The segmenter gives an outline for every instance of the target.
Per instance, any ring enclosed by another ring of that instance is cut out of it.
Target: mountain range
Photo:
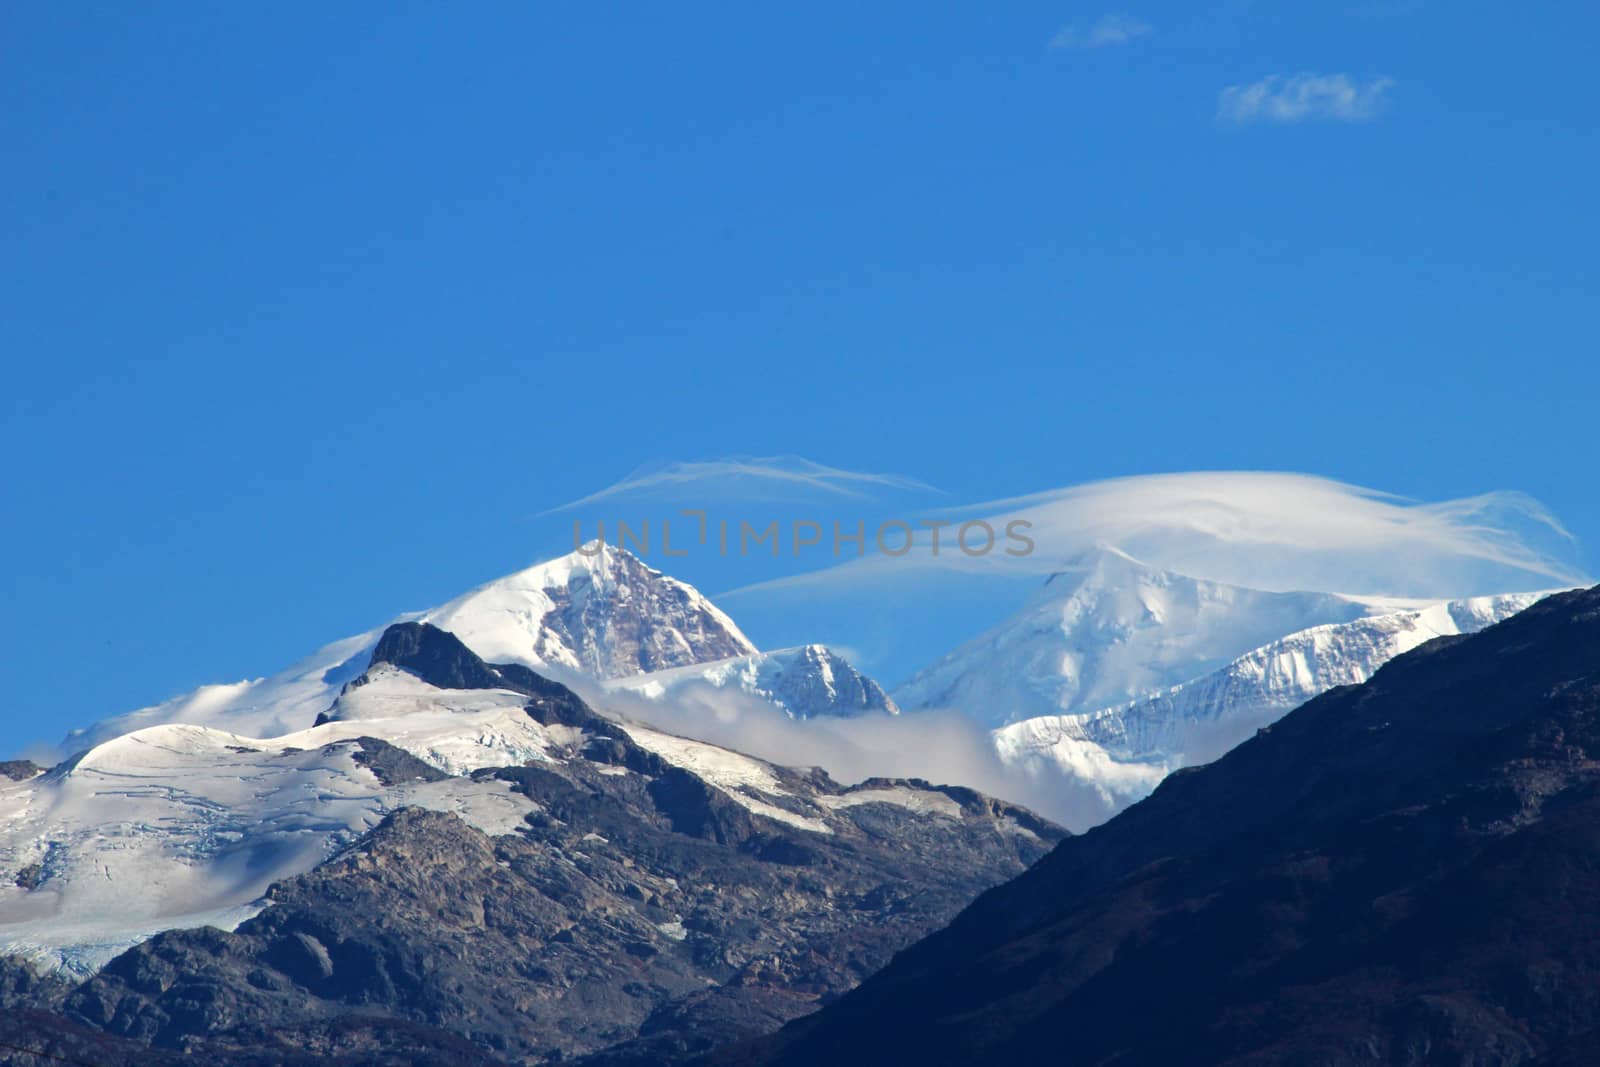
[[[51,1022],[28,1047],[53,1055],[82,1055],[68,1038],[89,1027],[95,1064],[160,1062],[168,1054],[219,1062],[379,1062],[400,1041],[410,1062],[529,1062],[603,1052],[617,1062],[643,1062],[771,1028],[853,985],[988,886],[1024,869],[1064,833],[1030,812],[958,787],[880,778],[845,787],[816,769],[796,770],[595,713],[576,693],[518,663],[490,664],[431,623],[391,625],[317,725],[278,738],[252,738],[190,723],[144,727],[1,787],[0,932],[10,958],[7,982]]]
[[[797,720],[951,708],[991,729],[998,758],[1031,781],[1072,783],[1098,799],[1076,821],[1087,826],[1145,795],[1171,770],[1214,758],[1290,708],[1334,686],[1361,682],[1391,657],[1437,635],[1473,631],[1516,612],[1544,594],[1524,593],[1441,601],[1250,589],[1150,567],[1110,546],[1095,551],[1050,578],[1017,613],[949,653],[891,692],[823,644],[761,652],[728,615],[691,586],[651,568],[626,550],[595,541],[583,549],[484,585],[438,608],[397,618],[435,623],[490,660],[519,664],[591,690],[721,716],[762,705]],[[285,671],[260,679],[210,687],[76,731],[59,748],[63,756],[152,724],[190,723],[256,737],[285,736],[316,720],[364,665],[383,630],[377,629],[332,643]],[[673,721],[693,733],[694,714]]]
[[[1109,814],[1146,794],[1172,770],[1210,762],[1299,704],[1333,688],[1362,683],[1387,661],[1436,637],[1476,632],[1529,606],[1545,594],[1507,594],[1414,606],[1374,604],[1378,612],[1346,622],[1313,626],[1271,641],[1204,675],[1120,705],[1079,712],[1030,718],[998,728],[993,735],[1002,760],[1031,774],[1061,774],[1095,785]]]
[[[1024,875],[982,896],[949,927],[906,951],[855,991],[768,1039],[721,1052],[704,1062],[757,1065],[902,1062],[945,1066],[1044,1061],[1090,1064],[1576,1064],[1600,1056],[1600,910],[1600,589],[1554,595],[1475,636],[1443,636],[1393,660],[1362,685],[1336,689],[1303,705],[1213,763],[1171,775],[1145,800],[1085,835],[1068,839]]]
[[[876,717],[915,732],[918,714],[950,706],[991,727],[988,745],[1016,780],[1089,787],[1100,800],[1083,829],[1135,803],[1099,835],[1182,790],[1195,764],[1234,765],[1293,707],[1343,700],[1398,656],[1536,612],[1537,592],[1438,602],[1250,589],[1154,569],[1114,549],[1099,550],[1049,580],[1022,609],[890,693],[822,644],[762,652],[705,596],[620,549],[595,544],[325,648],[276,676],[199,690],[74,733],[53,765],[0,764],[0,1006],[60,1037],[52,1053],[107,1064],[199,1056],[238,1062],[390,1062],[516,1062],[669,1063],[765,1033],[845,993],[990,886],[1021,872],[1068,836],[1044,817],[961,786],[901,777],[846,783],[695,737],[727,714],[849,721]],[[758,1053],[789,1061],[813,1040],[809,1022]],[[1136,851],[1164,837],[1145,817]]]
[[[1210,581],[1148,566],[1115,548],[1101,548],[1051,577],[1019,612],[948,654],[893,691],[895,700],[908,711],[954,707],[991,726],[1001,760],[1034,780],[1062,778],[1090,786],[1100,799],[1099,819],[1146,795],[1176,768],[1209,762],[1291,709],[1331,688],[1363,682],[1386,661],[1437,636],[1478,631],[1529,606],[1545,593],[1512,593],[1444,602],[1317,592],[1271,592]]]
[[[691,586],[655,570],[627,551],[594,541],[579,550],[483,585],[435,609],[400,616],[390,622],[425,621],[446,629],[488,660],[518,664],[555,677],[603,682],[662,674],[680,686],[686,679],[662,673],[729,660],[752,666],[738,676],[752,698],[771,699],[761,684],[779,683],[791,702],[809,689],[826,701],[831,686],[820,677],[843,661],[814,658],[801,649],[762,654],[727,615]],[[209,726],[255,737],[279,736],[305,728],[330,706],[346,683],[361,673],[386,626],[328,644],[292,667],[265,678],[205,687],[154,706],[112,717],[67,736],[61,748],[66,755],[148,725],[178,723]],[[787,708],[801,716],[820,713],[823,708]],[[818,675],[814,685],[796,676],[807,669]]]

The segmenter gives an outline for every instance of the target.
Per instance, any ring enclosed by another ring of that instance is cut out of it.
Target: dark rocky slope
[[[591,1054],[608,1063],[660,1063],[773,1028],[854,986],[906,945],[943,924],[980,891],[1022,870],[1064,835],[1025,811],[962,789],[877,780],[848,791],[819,772],[766,767],[783,791],[760,799],[825,828],[821,833],[758,814],[706,780],[635,742],[625,728],[593,712],[570,691],[521,668],[486,665],[445,631],[412,623],[388,632],[374,656],[440,686],[509,688],[528,696],[527,714],[564,730],[569,750],[537,765],[479,770],[474,779],[500,781],[532,802],[525,826],[491,837],[448,813],[398,810],[348,850],[306,874],[274,884],[266,910],[231,933],[210,929],[165,932],[127,952],[78,987],[34,993],[20,970],[4,1006],[34,1013],[22,1027],[91,1063],[162,1062],[165,1055],[228,1063],[539,1063]],[[450,777],[381,740],[361,737],[359,757],[383,782]],[[887,794],[915,799],[911,806],[870,800]]]
[[[1102,827],[1066,841],[1025,875],[984,895],[948,928],[916,945],[855,991],[766,1040],[724,1051],[708,1062],[748,1064],[985,1064],[1019,1062],[1087,1064],[1510,1064],[1599,1062],[1600,1038],[1600,589],[1555,596],[1474,637],[1441,639],[1384,667],[1370,682],[1317,698],[1211,765],[1174,774],[1148,799]]]

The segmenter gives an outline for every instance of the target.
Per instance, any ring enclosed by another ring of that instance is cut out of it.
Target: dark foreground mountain
[[[138,1063],[541,1063],[592,1055],[601,1063],[656,1064],[774,1028],[849,989],[912,941],[945,923],[980,891],[1021,871],[1064,835],[1028,812],[962,789],[880,779],[846,789],[815,770],[792,770],[598,715],[571,691],[518,665],[488,665],[446,631],[405,623],[383,635],[366,673],[355,679],[307,738],[351,735],[329,743],[373,791],[427,799],[427,806],[398,806],[351,846],[312,870],[272,884],[265,909],[232,932],[214,928],[169,930],[134,946],[82,981],[43,978],[16,960],[0,968],[0,1062],[33,1063],[21,1048],[102,1067]],[[383,732],[429,756],[439,748],[404,729],[419,716],[449,721],[463,697],[484,689],[511,695],[539,743],[537,759],[455,775],[440,769],[461,760],[459,739],[433,764],[368,731]],[[263,779],[277,761],[311,768],[284,788],[316,790],[335,764],[298,749],[259,751],[235,744],[216,757]],[[116,767],[147,775],[141,752],[180,741],[159,733]],[[187,767],[213,749],[184,752]]]
[[[1367,685],[1332,690],[1212,764],[1171,776],[1149,799],[1082,837],[1070,838],[1023,876],[984,895],[948,928],[914,946],[855,991],[768,1039],[723,1051],[708,1062],[731,1064],[1389,1064],[1600,1063],[1600,590],[1557,595],[1476,636],[1440,639],[1383,667]]]

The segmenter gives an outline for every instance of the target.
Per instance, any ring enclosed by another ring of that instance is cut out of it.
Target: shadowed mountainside
[[[1441,638],[1386,665],[1365,685],[1335,690],[1303,706],[1213,764],[1176,773],[1149,797],[1109,823],[1065,842],[1024,875],[984,895],[944,930],[899,955],[889,967],[834,1004],[769,1038],[710,1057],[718,1064],[909,1063],[943,1065],[1041,1061],[1081,1064],[1506,1064],[1592,1062],[1600,1016],[1600,599],[1599,589],[1556,595],[1474,637]]]

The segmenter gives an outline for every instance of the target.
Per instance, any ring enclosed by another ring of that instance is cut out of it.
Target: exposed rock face
[[[713,1062],[738,1064],[905,1063],[956,1065],[1047,1061],[1069,1048],[1073,1062],[1131,1064],[1510,1064],[1590,1062],[1600,1031],[1600,604],[1598,590],[1556,595],[1474,637],[1444,637],[1389,663],[1366,684],[1333,691],[1303,706],[1213,764],[1173,774],[1150,798],[1083,836],[1069,839],[1023,876],[983,896],[946,929],[913,947],[854,992],[767,1040],[719,1054]]]
[[[167,931],[137,945],[72,990],[25,1003],[109,1042],[90,1061],[109,1065],[172,1053],[229,1063],[293,1063],[320,1056],[344,1062],[535,1063],[590,1054],[603,1063],[657,1064],[767,1031],[854,986],[904,946],[943,923],[983,889],[1023,869],[1064,835],[1026,811],[962,789],[877,779],[846,790],[817,770],[797,771],[597,715],[571,692],[522,668],[486,664],[447,632],[411,623],[383,635],[370,671],[401,668],[444,693],[485,687],[529,694],[525,713],[555,748],[525,766],[491,767],[457,779],[379,737],[354,737],[355,760],[390,788],[426,782],[436,805],[446,803],[453,782],[476,797],[493,785],[523,805],[522,824],[486,832],[446,811],[404,807],[321,867],[272,885],[266,909],[231,932],[211,928]]]
[[[883,688],[874,680],[856,670],[848,661],[823,645],[807,645],[787,652],[792,659],[777,675],[771,687],[775,703],[800,718],[816,715],[851,716],[875,712],[899,713],[898,707]]]
[[[382,739],[364,736],[355,739],[354,761],[370,770],[383,785],[392,786],[408,782],[436,782],[448,780],[451,776]]]
[[[772,697],[779,706],[799,718],[821,715],[851,716],[875,712],[898,713],[899,708],[876,681],[862,674],[841,657],[823,645],[808,645],[772,655],[789,659],[775,674],[771,686]]]
[[[487,660],[517,662],[537,668],[551,666],[573,670],[597,679],[617,678],[753,653],[757,649],[731,620],[693,587],[654,570],[628,551],[593,541],[575,553],[491,583],[429,613],[426,620],[452,632]]]
[[[973,797],[955,824],[943,825],[887,802],[846,807],[859,830],[826,836],[772,828],[686,771],[669,767],[654,779],[590,771],[571,776],[533,767],[495,771],[540,804],[528,831],[491,839],[448,814],[409,809],[393,814],[348,854],[273,888],[268,909],[232,934],[209,930],[164,933],[116,960],[69,997],[67,1011],[77,1021],[163,1048],[260,1046],[274,1036],[316,1031],[353,1011],[422,1023],[472,1038],[485,1051],[517,1062],[633,1044],[612,1054],[656,1058],[767,1030],[854,985],[905,944],[939,924],[992,877],[979,872],[1020,868],[1047,840],[998,823],[1008,815]],[[354,1049],[372,1038],[346,1030]]]
[[[473,689],[516,688],[516,684],[506,677],[505,672],[484,662],[454,636],[428,623],[414,622],[393,625],[384,631],[373,651],[368,669],[386,663],[406,669],[435,687],[449,689]],[[348,689],[365,684],[367,673],[347,684]],[[524,679],[538,678],[530,671],[523,670]]]
[[[570,725],[598,719],[568,687],[542,676],[522,664],[487,664],[454,635],[423,621],[394,624],[385,630],[374,649],[367,670],[343,686],[341,696],[370,684],[378,668],[387,665],[400,668],[436,689],[502,689],[530,698],[528,706],[541,723]],[[335,701],[331,708],[317,717],[316,725],[347,719],[340,701]]]
[[[31,760],[22,759],[18,760],[0,761],[0,777],[15,781],[23,781],[42,773],[43,769]]]

